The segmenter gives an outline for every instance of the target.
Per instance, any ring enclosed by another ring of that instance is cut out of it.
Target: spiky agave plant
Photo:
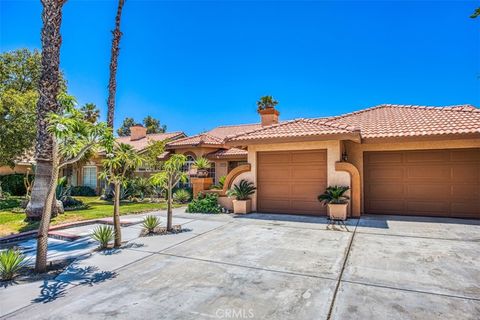
[[[99,248],[101,249],[105,249],[107,248],[109,243],[113,240],[114,236],[114,231],[112,227],[104,225],[103,225],[96,227],[93,231],[91,237],[95,240],[99,242]]]
[[[155,232],[155,229],[160,225],[160,221],[158,217],[151,215],[144,217],[144,219],[142,225],[145,230],[150,234]]]
[[[191,196],[190,192],[184,189],[177,189],[173,195],[173,198],[177,203],[184,204],[190,201]]]
[[[26,263],[26,259],[24,255],[18,250],[13,249],[10,249],[0,252],[0,275],[2,280],[12,280],[16,276],[18,272]]]

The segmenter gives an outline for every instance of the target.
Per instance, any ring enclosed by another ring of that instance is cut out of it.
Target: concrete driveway
[[[326,219],[298,216],[253,214],[236,218],[226,215],[205,215],[177,214],[177,218],[190,232],[173,235],[132,239],[124,249],[108,254],[97,254],[87,259],[78,261],[54,283],[44,286],[29,305],[4,317],[14,319],[211,319],[480,319],[480,221],[433,218],[415,218],[388,216],[372,216],[349,220],[346,231],[327,230]],[[0,304],[7,303],[7,298],[0,293]]]

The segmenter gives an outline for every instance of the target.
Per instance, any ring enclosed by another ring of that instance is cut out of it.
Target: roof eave
[[[480,139],[480,132],[474,132],[472,133],[462,133],[440,134],[434,134],[410,136],[398,136],[376,137],[368,137],[362,138],[362,143],[368,144],[377,143],[402,142],[408,141],[411,142],[419,141],[444,140],[451,140],[474,139]]]
[[[294,142],[313,141],[343,140],[347,140],[359,143],[361,143],[361,137],[359,131],[353,131],[355,132],[345,133],[332,134],[312,135],[305,136],[285,137],[263,138],[251,139],[237,139],[234,141],[227,141],[226,145],[230,147],[235,147],[253,145],[261,144],[280,143]]]

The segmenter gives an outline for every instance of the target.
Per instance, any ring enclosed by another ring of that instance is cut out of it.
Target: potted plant
[[[228,190],[227,195],[230,197],[236,198],[231,202],[233,202],[234,214],[245,214],[251,212],[251,201],[250,196],[255,193],[256,187],[254,187],[253,183],[249,181],[245,180],[240,180],[239,184],[235,185],[232,189]]]
[[[193,166],[196,171],[196,176],[202,178],[208,177],[209,173],[208,169],[211,167],[211,162],[207,159],[204,157],[198,157],[195,161],[193,165]]]
[[[324,193],[318,196],[318,200],[323,204],[328,206],[328,212],[330,219],[335,220],[342,220],[342,221],[347,219],[347,211],[348,201],[349,197],[343,194],[349,190],[349,186],[330,186],[326,188]]]
[[[260,112],[261,111],[272,109],[278,104],[278,101],[271,96],[262,96],[257,102],[258,111]]]

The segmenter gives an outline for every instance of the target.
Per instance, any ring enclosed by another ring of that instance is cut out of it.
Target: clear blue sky
[[[148,114],[158,118],[171,130],[181,130],[193,134],[223,124],[249,123],[258,121],[255,102],[260,95],[273,94],[278,100],[282,119],[335,115],[382,103],[436,105],[463,104],[468,103],[480,106],[480,21],[468,18],[479,2],[409,1],[337,2],[222,2],[144,1],[126,0],[122,24],[123,33],[119,63],[116,122],[117,126],[125,116],[132,116],[138,121]],[[99,106],[105,119],[111,38],[117,1],[86,1],[70,0],[65,4],[62,28],[63,41],[61,55],[61,66],[67,78],[70,92],[77,97],[79,103],[94,102]],[[0,0],[0,46],[2,52],[19,48],[40,48],[41,1],[20,1]]]

